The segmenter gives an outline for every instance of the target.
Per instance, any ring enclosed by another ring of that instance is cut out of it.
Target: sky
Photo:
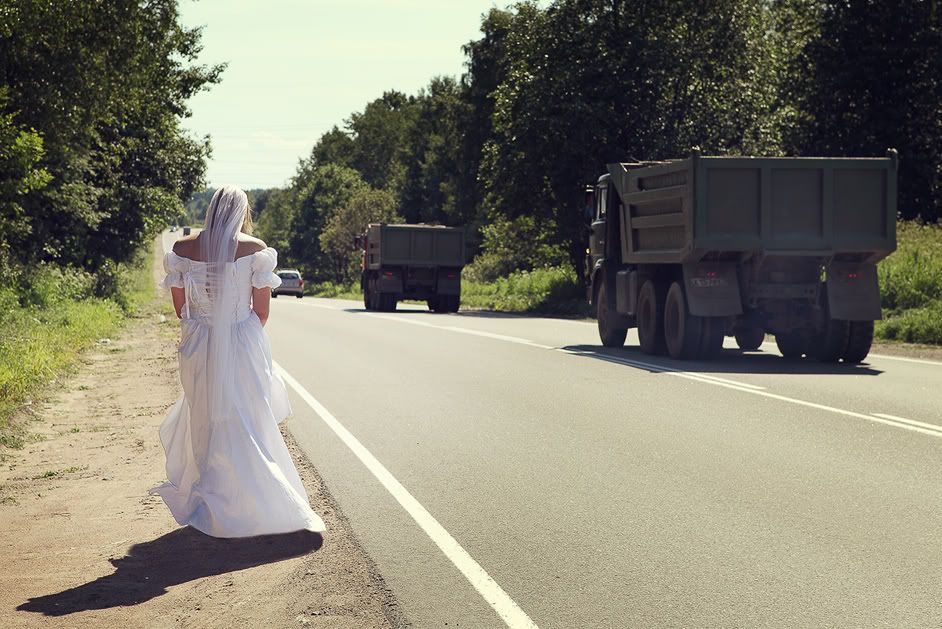
[[[189,100],[192,116],[183,120],[183,127],[195,137],[211,136],[213,153],[208,163],[207,182],[211,188],[229,182],[245,189],[284,187],[296,170],[299,159],[307,157],[318,137],[388,90],[395,89],[412,95],[427,84],[434,75],[460,76],[464,69],[463,44],[480,37],[481,16],[495,6],[502,8],[508,4],[502,0],[180,0],[181,23],[187,27],[203,26],[201,64],[229,63],[221,82]]]

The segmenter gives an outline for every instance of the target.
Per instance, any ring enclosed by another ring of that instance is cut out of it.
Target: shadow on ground
[[[652,372],[675,371],[727,374],[747,373],[752,374],[788,374],[878,376],[884,372],[865,364],[826,363],[807,358],[793,360],[785,359],[779,355],[760,352],[744,352],[733,349],[725,349],[712,361],[684,361],[645,354],[635,347],[607,348],[597,345],[570,345],[559,348],[580,356],[623,365]]]
[[[304,531],[287,534],[231,539],[222,539],[210,537],[190,527],[179,529],[148,542],[134,545],[123,558],[110,560],[116,569],[112,574],[58,593],[33,598],[17,607],[18,611],[38,612],[48,616],[62,616],[78,612],[139,604],[166,593],[168,587],[205,577],[230,572],[279,561],[316,551],[321,548],[323,541],[321,534]]]

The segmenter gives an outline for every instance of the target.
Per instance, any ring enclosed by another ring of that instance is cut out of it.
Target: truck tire
[[[738,347],[744,351],[753,351],[758,350],[764,340],[764,330],[757,326],[748,326],[750,327],[737,328],[735,332],[735,337]]]
[[[805,338],[800,332],[789,332],[775,335],[776,344],[783,357],[787,359],[800,359],[806,353],[807,345]]]
[[[702,337],[698,355],[701,360],[711,360],[717,357],[723,349],[723,342],[726,335],[726,320],[722,317],[704,317]]]
[[[372,311],[378,310],[378,304],[377,293],[375,289],[375,278],[368,278],[364,294],[364,301],[367,310]]]
[[[850,321],[835,319],[828,319],[823,329],[816,338],[809,352],[813,357],[822,362],[838,362],[847,350],[850,332]]]
[[[456,313],[460,310],[460,295],[453,295],[448,298],[447,303],[447,312]]]
[[[693,359],[698,357],[701,352],[701,346],[704,323],[703,318],[690,314],[687,306],[683,288],[679,282],[673,282],[668,290],[664,305],[664,336],[668,353],[674,359]]]
[[[435,296],[426,300],[427,305],[430,311],[437,312],[439,311],[439,297]]]
[[[863,361],[870,351],[872,344],[874,332],[874,321],[853,321],[849,323],[849,335],[848,342],[842,357],[845,362],[851,364],[857,364]]]
[[[396,310],[397,302],[398,301],[395,294],[389,293],[378,293],[378,300],[379,304],[378,309],[383,312],[391,312]]]
[[[663,354],[665,350],[665,343],[663,322],[664,318],[665,289],[663,283],[653,280],[647,280],[643,284],[639,293],[637,321],[641,352],[648,354]]]
[[[596,301],[596,312],[597,322],[600,339],[604,347],[623,347],[627,334],[627,328],[622,328],[614,327],[613,320],[615,313],[612,312],[606,289],[603,281],[599,289],[598,295]]]

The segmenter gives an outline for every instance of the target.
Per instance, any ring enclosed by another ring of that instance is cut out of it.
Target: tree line
[[[705,154],[791,156],[883,156],[890,146],[900,153],[900,218],[935,222],[942,216],[942,4],[936,0],[718,0],[704,4],[673,0],[557,0],[546,8],[527,1],[482,15],[480,37],[464,46],[466,70],[460,79],[437,77],[415,95],[387,91],[319,138],[286,189],[266,191],[256,201],[260,234],[312,279],[346,282],[356,278],[357,258],[348,235],[369,220],[432,222],[466,227],[476,258],[470,270],[479,279],[491,279],[517,269],[572,263],[580,271],[587,234],[580,210],[584,185],[594,180],[610,161],[680,158],[697,146]]]
[[[210,151],[208,140],[194,140],[180,129],[180,120],[190,114],[185,102],[198,91],[219,81],[223,67],[205,67],[194,63],[201,48],[199,30],[180,27],[176,0],[71,0],[62,3],[43,0],[0,0],[0,286],[28,285],[30,270],[39,265],[59,267],[90,275],[107,276],[117,265],[127,262],[163,228],[183,215],[183,202],[204,185],[205,160]],[[99,281],[97,291],[104,294],[114,285]]]

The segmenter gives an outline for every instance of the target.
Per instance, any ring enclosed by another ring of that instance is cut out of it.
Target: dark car
[[[303,292],[304,282],[299,271],[292,269],[277,270],[276,273],[282,280],[282,284],[278,287],[272,290],[272,297],[276,297],[283,294],[294,295],[298,298],[303,298]]]

